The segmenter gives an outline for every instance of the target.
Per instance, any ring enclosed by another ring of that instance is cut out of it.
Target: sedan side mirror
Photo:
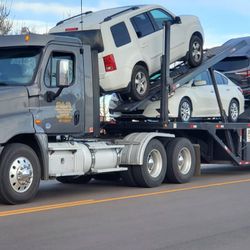
[[[203,86],[207,85],[207,82],[204,80],[197,80],[195,81],[194,81],[193,85],[197,87],[199,86]]]
[[[176,16],[174,20],[174,23],[177,24],[181,24],[182,22],[180,17],[178,16]]]
[[[57,87],[64,88],[64,87],[68,87],[72,82],[72,80],[70,76],[71,65],[72,61],[67,59],[62,59],[57,62],[57,70],[56,81]]]

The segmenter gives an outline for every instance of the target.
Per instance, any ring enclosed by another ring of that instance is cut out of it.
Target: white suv
[[[188,61],[192,67],[200,65],[202,61],[204,36],[202,27],[198,18],[194,16],[177,16],[160,6],[154,5],[140,5],[134,6],[121,7],[93,12],[89,12],[61,21],[55,27],[50,30],[50,33],[60,33],[64,35],[68,35],[79,36],[83,42],[91,44],[93,48],[98,50],[99,56],[100,85],[104,92],[119,92],[124,96],[129,97],[135,100],[141,100],[148,94],[150,87],[149,77],[155,73],[159,72],[161,67],[161,57],[163,53],[163,22],[169,20],[172,24],[171,26],[170,63],[180,60]]]

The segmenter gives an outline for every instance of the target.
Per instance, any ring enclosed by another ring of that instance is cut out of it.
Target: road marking
[[[154,192],[137,194],[133,195],[117,197],[103,199],[97,200],[81,200],[72,202],[58,203],[60,204],[45,205],[34,207],[19,209],[13,210],[9,210],[0,212],[0,217],[4,217],[23,214],[28,214],[38,212],[51,210],[58,209],[74,207],[87,205],[91,205],[100,203],[104,203],[108,202],[125,200],[130,199],[140,198],[159,195],[179,192],[195,190],[211,188],[212,187],[218,187],[236,184],[242,183],[246,183],[250,182],[250,179],[242,179],[240,180],[230,181],[226,182],[212,183],[204,185],[196,186],[181,188],[165,190]]]

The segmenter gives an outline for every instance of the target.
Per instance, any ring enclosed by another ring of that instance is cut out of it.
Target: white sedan
[[[173,95],[170,96],[169,101],[169,118],[176,118],[180,121],[187,122],[192,118],[205,118],[220,117],[219,107],[217,101],[211,78],[209,71],[205,71],[185,85],[177,89],[176,90]],[[241,88],[235,84],[221,73],[215,71],[215,76],[221,98],[222,104],[227,116],[230,122],[236,122],[240,114],[244,112],[244,97]],[[155,101],[149,103],[144,110],[143,115],[147,117],[154,118],[159,117],[160,101]]]

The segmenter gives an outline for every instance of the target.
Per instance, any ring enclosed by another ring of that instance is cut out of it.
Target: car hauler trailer
[[[54,35],[34,35],[8,36],[0,37],[0,63],[1,67],[0,110],[0,143],[1,147],[0,166],[0,194],[3,201],[10,204],[15,204],[29,201],[36,195],[39,185],[40,179],[45,180],[56,178],[62,182],[83,183],[89,181],[93,175],[107,173],[119,172],[124,181],[129,185],[148,187],[158,186],[165,180],[172,182],[181,183],[189,181],[195,170],[196,160],[199,156],[199,150],[195,150],[195,145],[199,145],[201,149],[201,159],[207,162],[222,161],[228,161],[241,165],[250,165],[250,126],[246,123],[228,123],[221,106],[219,92],[215,91],[222,116],[222,122],[175,123],[169,121],[167,109],[168,99],[168,91],[179,86],[204,70],[209,68],[238,49],[244,46],[244,42],[238,43],[233,42],[226,47],[221,47],[219,52],[208,57],[201,66],[194,69],[188,69],[182,72],[178,69],[178,77],[171,82],[169,75],[169,36],[170,24],[166,23],[166,46],[163,58],[162,84],[159,88],[161,95],[161,116],[159,120],[121,120],[113,124],[100,122],[99,98],[100,94],[97,51],[91,51],[90,45],[85,45],[77,38]],[[134,107],[135,103],[128,103]],[[214,87],[216,91],[216,81]]]

